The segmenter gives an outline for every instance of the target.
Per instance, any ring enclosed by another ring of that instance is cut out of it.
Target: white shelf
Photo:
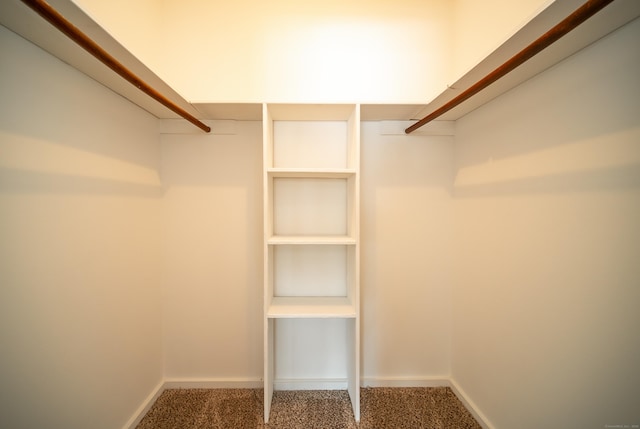
[[[267,244],[270,245],[354,245],[358,242],[354,237],[344,236],[273,236],[267,239]]]
[[[355,318],[357,314],[356,308],[348,297],[274,297],[267,309],[267,318]]]
[[[353,177],[356,172],[352,169],[313,169],[291,168],[269,168],[267,171],[268,176],[274,178],[336,178],[341,179]]]
[[[300,121],[344,121],[349,120],[355,108],[355,104],[286,104],[268,104],[269,112],[273,120]]]

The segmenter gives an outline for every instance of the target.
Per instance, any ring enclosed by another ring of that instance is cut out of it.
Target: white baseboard
[[[274,390],[347,390],[347,379],[276,379],[274,382]]]
[[[263,381],[259,378],[223,378],[219,379],[165,379],[164,384],[164,389],[219,389],[226,388],[230,389],[253,388],[263,388]]]
[[[134,429],[140,422],[164,390],[164,383],[162,380],[143,402],[126,424],[124,425],[124,429]]]
[[[484,429],[494,429],[494,427],[483,413],[479,409],[471,399],[467,395],[461,387],[452,379],[450,379],[450,386],[453,392],[478,422]]]
[[[450,387],[450,383],[448,378],[438,377],[363,377],[360,384],[364,387]]]

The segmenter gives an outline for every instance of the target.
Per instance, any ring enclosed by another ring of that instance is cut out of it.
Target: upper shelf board
[[[355,104],[267,104],[268,110],[273,120],[285,120],[290,121],[305,120],[328,121],[339,121],[348,120],[352,115],[355,108]]]

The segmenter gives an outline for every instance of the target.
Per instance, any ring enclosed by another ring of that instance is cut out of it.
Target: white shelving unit
[[[359,283],[359,179],[360,105],[263,104],[264,255],[264,420],[268,422],[275,384],[305,388],[312,386],[330,386],[348,389],[356,422],[360,417],[360,393],[359,366],[360,356]],[[321,366],[326,364],[332,368],[315,368],[300,375],[295,373],[297,367]],[[307,351],[322,340],[322,345],[312,357]],[[327,377],[308,377],[309,372]],[[300,350],[304,356],[295,356]]]

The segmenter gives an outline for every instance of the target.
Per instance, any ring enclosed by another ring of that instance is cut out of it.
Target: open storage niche
[[[359,421],[359,126],[359,105],[303,105],[265,104],[263,108],[264,174],[264,269],[265,423],[269,420],[270,407],[274,388],[289,389],[348,389],[355,417]]]
[[[332,236],[352,239],[355,235],[356,225],[355,188],[357,179],[354,172],[305,171],[296,173],[292,172],[272,171],[267,174],[267,190],[271,198],[269,202],[267,216],[272,219],[266,227],[270,238],[289,236]]]
[[[288,178],[273,178],[273,195],[274,205],[273,222],[275,235],[300,235],[305,236],[324,235],[347,236],[347,191],[346,180],[331,178]]]
[[[350,346],[347,333],[349,324],[353,324],[353,319],[328,318],[320,319],[304,318],[306,319],[278,318],[275,322],[275,349],[290,349],[290,353],[279,354],[274,362],[275,366],[274,370],[277,388],[281,390],[321,389],[347,389],[348,367],[348,350]],[[307,359],[299,359],[300,354],[308,355]],[[301,373],[306,376],[302,379],[298,377]],[[310,331],[314,332],[313,336],[308,335]]]

